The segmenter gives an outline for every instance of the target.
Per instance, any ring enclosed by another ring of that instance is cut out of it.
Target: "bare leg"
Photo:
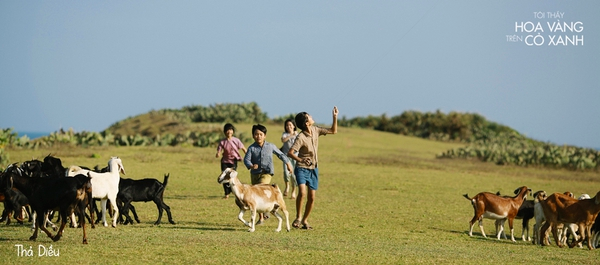
[[[307,200],[303,217],[302,222],[302,224],[308,227],[309,227],[307,220],[313,208],[316,194],[316,190],[309,189],[308,192]]]
[[[283,196],[287,196],[289,191],[290,185],[291,184],[287,181],[285,181],[285,187]]]
[[[291,187],[291,191],[290,195],[291,199],[296,199],[296,196],[297,184],[295,184],[295,179],[294,177]]]
[[[296,220],[300,221],[300,223],[303,219],[301,218],[302,212],[303,201],[306,196],[307,198],[307,188],[306,184],[301,184],[298,186],[299,190],[298,196],[296,200],[296,211],[297,209],[296,216]]]

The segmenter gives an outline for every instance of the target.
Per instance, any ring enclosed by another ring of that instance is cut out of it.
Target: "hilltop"
[[[573,146],[559,146],[552,143],[539,141],[530,138],[507,126],[488,120],[480,114],[452,112],[446,114],[439,111],[433,112],[406,111],[399,115],[390,117],[386,115],[349,118],[338,116],[338,125],[342,127],[361,128],[450,143],[461,143],[466,146],[453,148],[437,154],[437,158],[466,159],[476,159],[501,165],[537,166],[556,168],[564,168],[582,170],[592,169],[597,170],[600,165],[600,151],[592,149]],[[236,125],[260,123],[280,128],[284,120],[293,116],[293,114],[282,117],[269,118],[255,102],[217,104],[206,107],[197,105],[187,106],[180,109],[167,109],[155,110],[119,121],[100,133],[94,132],[86,132],[60,131],[33,141],[15,136],[9,130],[4,132],[0,144],[11,146],[20,146],[34,148],[59,144],[90,146],[175,146],[180,145],[202,147],[214,146],[223,137],[222,130],[223,123],[230,122]],[[251,132],[241,132],[235,135],[245,142],[252,142]],[[7,160],[0,155],[1,160]]]

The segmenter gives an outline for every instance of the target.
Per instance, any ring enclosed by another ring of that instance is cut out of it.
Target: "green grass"
[[[294,229],[290,232],[275,233],[276,221],[270,219],[251,234],[237,219],[238,210],[232,199],[222,200],[222,187],[216,181],[220,169],[215,148],[169,147],[128,147],[82,148],[62,147],[34,150],[8,150],[12,161],[25,161],[34,157],[41,158],[50,153],[62,159],[65,166],[73,164],[90,166],[106,164],[110,156],[121,156],[128,178],[156,178],[162,181],[163,174],[170,173],[171,177],[165,193],[165,202],[171,206],[176,225],[168,224],[164,214],[161,226],[152,226],[158,214],[153,203],[134,203],[143,223],[113,228],[98,227],[88,230],[89,245],[81,244],[81,229],[67,228],[62,239],[55,243],[41,233],[36,242],[28,241],[31,232],[28,226],[0,225],[0,259],[5,264],[29,262],[55,264],[59,262],[126,264],[152,263],[253,264],[259,263],[344,264],[405,264],[422,263],[493,264],[513,262],[536,264],[545,263],[562,264],[566,263],[597,264],[598,252],[585,249],[560,249],[555,246],[541,247],[529,243],[483,238],[476,225],[473,238],[468,236],[468,223],[473,213],[472,205],[461,195],[467,193],[472,196],[481,191],[498,191],[509,195],[517,187],[526,185],[534,190],[595,194],[600,188],[600,175],[596,172],[581,172],[495,165],[476,161],[436,159],[434,155],[461,144],[443,143],[368,130],[340,128],[339,134],[320,137],[320,183],[315,206],[310,222],[315,229],[311,231]],[[37,250],[40,245],[60,250],[60,257],[37,257]],[[280,145],[281,126],[269,125],[268,141]],[[15,244],[33,247],[35,257],[18,257]],[[276,159],[277,168],[273,181],[283,186],[281,163]],[[484,220],[487,235],[493,234],[493,220]],[[293,200],[286,199],[292,220],[296,212]],[[249,172],[240,168],[242,182],[249,182]],[[515,235],[519,241],[521,232],[520,219],[515,226]],[[252,125],[235,125],[241,131],[247,131]]]

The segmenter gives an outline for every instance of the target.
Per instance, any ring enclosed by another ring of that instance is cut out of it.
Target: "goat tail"
[[[469,194],[464,194],[463,196],[470,201],[472,205],[475,205],[476,204],[476,200],[474,196],[474,198],[471,198],[467,195]]]
[[[168,179],[170,174],[168,173],[169,174],[165,174],[164,177],[163,183],[162,183],[164,188],[166,188],[166,187],[168,183]]]

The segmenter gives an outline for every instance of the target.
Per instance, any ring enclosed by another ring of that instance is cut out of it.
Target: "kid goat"
[[[137,202],[141,201],[145,202],[152,201],[155,203],[158,210],[158,218],[154,225],[160,225],[163,212],[163,208],[167,212],[169,223],[174,224],[169,206],[164,202],[163,197],[166,186],[168,182],[169,174],[165,174],[163,183],[160,183],[157,179],[148,178],[139,180],[127,179],[121,179],[119,183],[119,191],[117,196],[118,204],[122,204],[121,213],[125,216],[126,220],[123,224],[134,223],[128,213],[130,208],[131,208],[138,223],[140,222],[131,203],[132,202]]]
[[[117,196],[119,189],[120,176],[119,172],[126,174],[120,157],[111,157],[108,163],[109,172],[99,173],[84,169],[78,166],[70,166],[66,174],[69,176],[74,176],[78,174],[83,174],[91,177],[92,191],[92,197],[95,198],[101,199],[102,211],[102,219],[104,226],[108,226],[106,219],[106,208],[107,200],[109,200],[114,211],[112,227],[116,227],[117,222],[119,215],[119,211],[117,205]]]
[[[472,198],[469,198],[468,194],[462,195],[466,198],[471,201],[474,209],[474,216],[470,222],[470,227],[469,236],[472,236],[472,232],[475,221],[479,221],[479,226],[484,237],[487,237],[483,228],[483,218],[494,219],[508,219],[511,232],[511,240],[515,242],[513,225],[514,219],[520,207],[527,196],[527,194],[532,191],[525,186],[516,189],[515,192],[516,196],[507,198],[487,192],[482,192],[476,195]],[[497,237],[499,239],[504,229],[503,222],[498,232]]]
[[[236,203],[240,209],[238,219],[243,222],[246,226],[250,227],[249,232],[255,232],[256,213],[263,213],[270,212],[277,217],[279,223],[276,232],[280,232],[282,227],[282,216],[277,212],[280,208],[285,215],[286,223],[286,228],[288,232],[290,231],[289,214],[287,210],[283,196],[277,185],[262,184],[254,185],[242,184],[237,177],[237,172],[230,168],[226,168],[218,178],[218,183],[230,182],[229,183],[233,192],[236,197]],[[250,210],[252,213],[250,223],[245,221],[243,217],[245,210]]]

